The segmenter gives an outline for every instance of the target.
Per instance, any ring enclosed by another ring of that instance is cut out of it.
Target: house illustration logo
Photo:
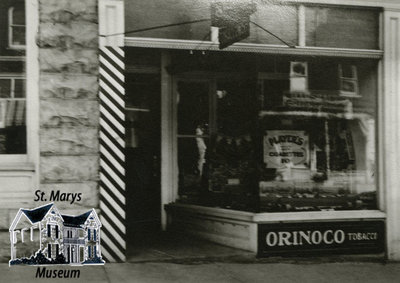
[[[101,256],[100,235],[101,223],[94,209],[80,215],[74,216],[61,214],[53,203],[31,209],[20,209],[13,221],[9,230],[10,234],[11,250],[11,258],[9,265],[18,265],[22,264],[35,265],[67,264],[71,265],[82,264],[105,264]]]

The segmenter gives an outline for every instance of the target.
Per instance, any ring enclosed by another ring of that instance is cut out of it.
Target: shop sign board
[[[239,22],[229,27],[221,28],[219,34],[219,49],[223,49],[237,42],[247,38],[250,34],[250,26],[249,22]]]
[[[219,48],[223,49],[233,44],[246,38],[250,35],[250,15],[256,11],[256,4],[251,0],[215,0],[211,2],[211,25],[219,28]]]
[[[314,93],[310,94],[304,93],[292,93],[288,94],[283,94],[283,106],[288,108],[289,110],[304,111],[335,113],[349,114],[353,113],[353,106],[352,102],[348,99],[343,97],[338,96],[326,95]]]
[[[284,130],[273,130],[267,131],[264,137],[264,161],[268,168],[300,167],[304,167],[305,164],[308,163],[309,153],[309,138],[304,131]]]
[[[385,229],[383,220],[364,221],[319,222],[288,223],[272,224],[258,224],[258,256],[263,257],[282,255],[289,256],[323,255],[334,254],[363,254],[380,253],[384,252]]]

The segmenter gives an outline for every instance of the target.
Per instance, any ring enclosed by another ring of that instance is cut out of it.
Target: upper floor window
[[[17,6],[13,7],[10,7],[8,11],[8,44],[9,48],[17,49],[21,49],[25,48],[26,43],[25,38],[25,11],[23,6]]]

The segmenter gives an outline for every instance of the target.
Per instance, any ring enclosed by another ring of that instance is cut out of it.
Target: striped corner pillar
[[[126,228],[125,224],[126,218],[125,208],[126,204],[125,189],[125,108],[124,96],[125,92],[124,85],[124,52],[122,47],[115,47],[105,46],[100,48],[99,87],[100,109],[100,207],[101,210],[100,217],[102,225],[101,246],[103,258],[109,262],[122,262],[126,260]]]

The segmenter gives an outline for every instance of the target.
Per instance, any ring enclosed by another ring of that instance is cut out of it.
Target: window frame
[[[172,96],[171,100],[172,104],[172,109],[166,111],[171,111],[172,132],[171,130],[173,152],[172,156],[173,164],[172,172],[173,176],[172,182],[173,190],[173,199],[176,200],[180,198],[179,191],[179,180],[178,151],[178,141],[181,139],[189,139],[202,138],[210,140],[218,133],[218,126],[217,107],[218,99],[216,95],[219,80],[226,80],[239,79],[247,76],[245,72],[218,72],[206,71],[192,72],[190,71],[172,76]],[[209,103],[208,107],[209,113],[209,123],[208,134],[204,135],[189,134],[178,134],[178,84],[183,81],[184,82],[207,83],[209,88],[208,93]]]
[[[26,171],[25,175],[32,177],[31,187],[38,187],[40,180],[38,176],[39,166],[38,162],[40,157],[39,142],[39,65],[37,58],[39,58],[39,48],[36,43],[36,37],[38,32],[39,22],[39,5],[38,0],[24,0],[25,10],[25,22],[30,24],[25,24],[25,31],[26,43],[24,47],[25,51],[25,56],[15,55],[17,56],[0,56],[0,61],[23,61],[25,64],[25,71],[17,74],[24,77],[26,83],[25,87],[26,111],[26,126],[26,153],[22,154],[0,154],[0,173],[2,170],[11,171]],[[9,45],[7,41],[6,47]],[[6,30],[8,33],[8,26]]]
[[[17,98],[13,95],[15,95],[15,80],[24,80],[26,86],[26,76],[22,75],[18,73],[13,74],[15,73],[5,74],[7,73],[1,74],[0,72],[0,80],[4,79],[8,79],[11,80],[10,95],[10,97],[8,98],[1,98],[0,96],[0,100],[7,99],[26,100],[26,88],[25,91],[25,97],[17,97]]]
[[[173,166],[171,171],[172,185],[172,190],[171,188],[173,202],[182,198],[179,194],[180,189],[179,184],[178,148],[178,140],[184,138],[191,138],[193,139],[200,136],[192,135],[180,135],[178,132],[178,83],[182,81],[187,82],[208,82],[209,86],[209,132],[207,136],[201,136],[199,137],[211,138],[217,131],[217,98],[213,95],[217,89],[217,84],[219,80],[239,78],[247,74],[233,71],[229,72],[197,71],[188,71],[188,72],[172,75],[171,76],[172,91],[170,92],[171,98],[172,108],[166,111],[171,111],[170,115],[172,131],[171,135],[172,139],[172,154]],[[377,209],[370,209],[367,211],[377,211],[382,210],[383,204],[383,199],[381,196],[383,190],[380,184],[382,180],[381,179],[380,172],[376,171],[375,187],[377,195],[376,202]],[[382,95],[380,92],[380,84],[377,80],[377,98],[378,106],[376,109],[375,120],[377,128],[381,126],[377,121],[380,114],[379,106],[382,102]],[[378,137],[376,137],[375,144],[376,153],[375,154],[375,165],[378,169],[380,165],[379,156],[380,152],[379,149],[381,141]],[[381,64],[382,60],[378,60],[377,71],[376,73],[378,81],[381,74],[379,64]],[[292,213],[292,212],[273,212],[275,214],[280,214],[284,215]],[[283,74],[278,73],[277,78],[271,78],[281,80]],[[363,213],[359,208],[354,210],[345,210],[348,211],[356,211]],[[375,130],[375,137],[380,129],[379,128]],[[263,79],[271,79],[268,75]],[[321,213],[321,211],[313,211],[316,213]],[[259,212],[262,214],[271,212]],[[353,98],[357,98],[362,96],[352,97]],[[264,112],[266,111],[261,111],[259,115]],[[294,213],[303,213],[301,212],[293,212]],[[211,129],[214,125],[215,129]]]
[[[26,26],[28,25],[14,24],[13,21],[14,11],[16,7],[14,6],[13,6],[8,9],[8,47],[11,49],[23,50],[26,49],[26,39],[25,41],[25,45],[23,45],[13,44],[13,40],[14,36],[13,29],[15,27],[24,27],[25,29],[25,39],[26,37]],[[25,5],[26,7],[26,2]],[[26,12],[25,15],[26,17]]]
[[[10,97],[4,98],[0,98],[0,101],[5,101],[9,100],[18,101],[25,101],[26,106],[25,107],[25,117],[27,117],[27,108],[26,85],[27,81],[25,75],[17,73],[8,73],[10,74],[3,73],[5,74],[0,74],[0,79],[7,79],[11,80],[10,89]],[[21,163],[26,161],[28,149],[28,143],[26,146],[26,153],[16,154],[11,154],[3,153],[5,154],[0,154],[0,161],[3,162],[19,162]],[[18,80],[16,79],[20,79],[25,81],[25,97],[17,98],[14,97],[15,93],[14,94],[15,88],[15,80]],[[27,122],[27,118],[25,118],[25,124],[26,132],[28,132]],[[28,142],[28,138],[26,136],[26,143]]]

